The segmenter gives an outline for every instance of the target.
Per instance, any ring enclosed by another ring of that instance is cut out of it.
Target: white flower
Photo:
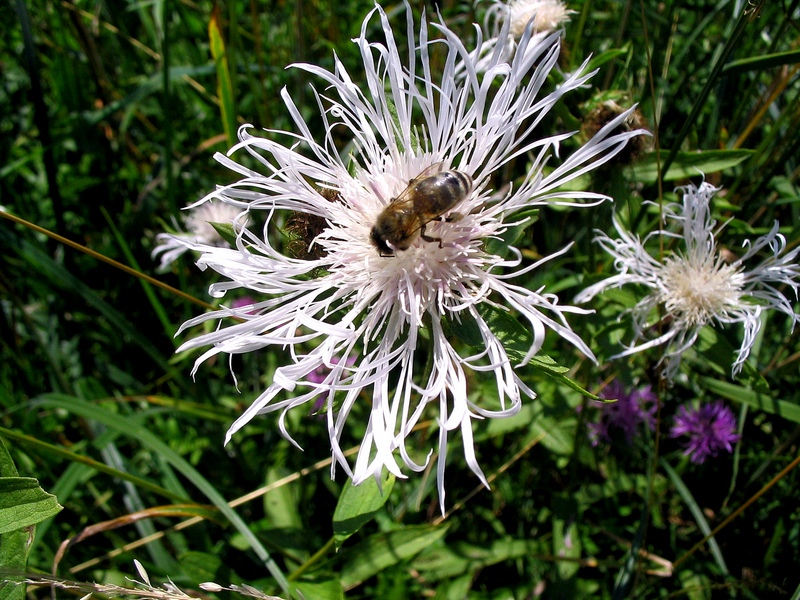
[[[485,64],[493,53],[498,52],[502,60],[509,61],[513,56],[521,39],[529,28],[531,40],[528,44],[529,48],[570,20],[570,16],[574,11],[569,10],[561,0],[491,0],[491,4],[487,10],[485,18],[485,28],[488,37],[478,48],[474,55],[477,59],[477,69],[482,71]]]
[[[800,318],[794,311],[792,303],[779,288],[784,285],[793,288],[796,300],[800,283],[800,266],[796,263],[798,248],[785,254],[786,240],[778,231],[780,225],[776,221],[770,232],[751,243],[746,240],[744,255],[728,265],[718,252],[714,229],[717,223],[710,217],[709,202],[718,189],[704,182],[699,188],[692,185],[683,188],[683,204],[666,206],[664,218],[682,227],[682,236],[665,229],[652,232],[643,241],[623,228],[615,215],[614,224],[620,238],[615,240],[602,233],[594,239],[615,259],[615,268],[619,273],[583,290],[575,300],[585,302],[604,290],[630,284],[639,284],[651,290],[632,310],[635,335],[632,345],[613,359],[663,345],[664,378],[672,380],[677,371],[683,353],[695,343],[702,327],[711,324],[729,325],[741,323],[744,328],[743,338],[731,370],[734,376],[740,371],[750,352],[761,325],[760,315],[764,309],[775,309],[788,315],[794,325]],[[661,236],[684,239],[684,250],[666,251],[663,259],[656,259],[647,252],[644,245],[650,238]],[[661,310],[665,332],[646,340],[658,316],[656,309]],[[744,264],[768,246],[771,256],[747,270]]]
[[[156,237],[157,245],[152,252],[152,257],[156,258],[161,255],[158,270],[164,272],[180,256],[189,249],[185,242],[218,246],[224,246],[228,245],[211,223],[231,225],[235,227],[237,218],[241,216],[243,212],[240,208],[221,202],[208,202],[199,206],[187,215],[184,221],[186,232],[177,234],[159,233]]]
[[[564,315],[587,311],[559,304],[556,296],[510,283],[514,277],[527,276],[546,260],[524,265],[519,251],[512,247],[509,259],[487,253],[485,242],[520,222],[519,211],[549,204],[584,206],[606,199],[592,192],[558,191],[564,184],[606,162],[638,131],[610,136],[625,114],[556,166],[548,163],[571,132],[542,138],[537,126],[562,95],[585,84],[591,75],[579,70],[549,94],[541,91],[560,51],[557,33],[528,49],[529,33],[519,43],[525,50],[510,64],[497,60],[480,76],[458,36],[443,23],[433,25],[440,35],[432,39],[424,16],[415,41],[412,11],[407,4],[405,28],[412,51],[401,57],[389,19],[379,6],[366,17],[358,39],[367,82],[356,84],[338,59],[333,73],[308,63],[295,66],[323,79],[326,91],[315,93],[324,130],[317,137],[286,90],[281,93],[299,133],[271,132],[288,138],[288,146],[240,129],[240,143],[230,151],[245,149],[267,170],[265,176],[221,155],[216,158],[244,178],[205,197],[267,214],[263,238],[241,230],[235,250],[188,244],[202,253],[197,265],[216,270],[230,280],[210,286],[217,298],[236,287],[262,294],[264,299],[246,307],[224,309],[193,318],[180,329],[231,316],[242,320],[185,342],[178,351],[211,346],[194,365],[220,353],[243,353],[267,347],[286,350],[288,364],[276,370],[271,384],[230,428],[226,441],[256,415],[278,411],[280,431],[291,440],[284,421],[288,410],[326,398],[327,424],[334,461],[357,483],[380,475],[383,469],[404,478],[403,468],[422,472],[433,453],[406,444],[413,428],[430,416],[437,416],[439,428],[437,481],[442,507],[448,435],[460,430],[467,464],[486,483],[473,449],[472,424],[475,419],[510,416],[519,410],[522,395],[535,396],[517,375],[507,352],[478,310],[482,303],[507,306],[526,323],[533,341],[525,363],[541,348],[548,327],[591,357],[589,347],[569,328]],[[443,218],[426,223],[427,241],[418,236],[406,250],[379,253],[370,236],[379,214],[421,173],[435,165],[465,174],[474,184]],[[301,258],[285,256],[276,248],[276,229],[288,219],[296,224],[283,229],[315,231],[308,223],[320,225]],[[528,157],[531,169],[521,185],[493,192],[491,176],[511,160]],[[357,459],[351,467],[340,446],[349,416],[369,411]],[[459,323],[471,323],[484,348],[462,357],[445,332]],[[468,388],[469,369],[496,380],[496,398],[476,398]],[[442,73],[435,74],[429,56],[434,48],[447,50]],[[366,39],[376,15],[382,28],[381,42]],[[333,139],[352,139],[346,161]],[[465,78],[453,78],[457,63],[464,64]]]

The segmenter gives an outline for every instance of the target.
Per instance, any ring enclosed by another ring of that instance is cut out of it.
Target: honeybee
[[[395,250],[407,250],[419,237],[428,242],[438,241],[441,248],[441,239],[427,236],[425,232],[426,224],[441,217],[465,198],[472,189],[473,181],[469,175],[455,170],[441,170],[443,163],[437,163],[427,168],[409,183],[405,190],[390,202],[379,215],[371,231],[371,239],[381,256],[392,256]],[[452,216],[449,220],[456,220]]]

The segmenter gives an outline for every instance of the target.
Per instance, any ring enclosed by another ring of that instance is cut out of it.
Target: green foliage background
[[[493,489],[484,491],[463,462],[457,441],[448,456],[447,519],[440,519],[433,473],[362,490],[329,478],[329,446],[324,420],[295,410],[288,425],[306,450],[300,453],[280,437],[273,418],[257,419],[225,449],[221,444],[227,427],[267,383],[284,356],[266,353],[234,357],[238,392],[223,361],[209,362],[190,378],[194,355],[174,355],[176,327],[203,308],[16,222],[0,223],[0,396],[3,438],[20,476],[33,478],[65,508],[57,514],[50,501],[25,549],[29,575],[51,573],[68,580],[129,586],[137,558],[155,582],[169,579],[186,591],[205,581],[252,586],[282,597],[331,598],[551,598],[786,597],[800,590],[800,512],[796,498],[800,392],[798,333],[776,316],[766,323],[744,376],[730,380],[730,360],[741,331],[707,332],[675,388],[658,388],[654,355],[608,363],[626,329],[617,316],[634,301],[627,293],[608,294],[595,304],[597,314],[571,322],[598,354],[599,368],[553,340],[545,349],[579,385],[595,392],[611,379],[657,387],[663,404],[657,436],[645,430],[631,447],[622,440],[592,448],[584,427],[596,409],[572,387],[534,367],[520,374],[539,396],[512,419],[484,423],[475,431],[476,447]],[[182,217],[178,210],[234,176],[210,158],[229,146],[238,124],[293,130],[278,93],[285,87],[312,125],[320,122],[305,73],[285,66],[306,61],[332,70],[334,51],[357,79],[361,65],[354,44],[370,2],[270,2],[17,0],[0,6],[5,35],[0,36],[0,204],[11,213],[144,273],[155,276],[154,236]],[[798,2],[575,0],[560,68],[572,71],[592,52],[600,71],[582,97],[567,98],[545,133],[578,129],[600,99],[639,103],[662,154],[648,153],[631,167],[600,171],[582,184],[616,199],[592,211],[542,211],[517,242],[531,259],[575,242],[573,250],[525,284],[559,293],[567,301],[611,267],[592,242],[593,228],[608,229],[614,207],[633,230],[645,234],[658,224],[658,209],[642,201],[673,198],[672,187],[700,171],[728,191],[713,205],[734,243],[767,231],[776,218],[792,246],[800,239],[798,176],[800,109]],[[734,454],[693,466],[665,433],[679,403],[724,398],[738,411],[743,436]],[[442,17],[469,40],[487,5],[450,1],[413,7]],[[210,275],[197,271],[187,255],[161,280],[206,302]],[[20,566],[0,547],[8,582],[20,578]],[[695,547],[709,531],[746,506],[712,541]],[[511,180],[525,170],[522,160],[505,174]],[[475,395],[497,393],[476,379]],[[433,416],[420,438],[436,435]],[[9,583],[0,594],[21,594]],[[384,3],[390,15],[403,7]]]

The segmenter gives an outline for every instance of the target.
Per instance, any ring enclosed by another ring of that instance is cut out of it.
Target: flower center
[[[729,309],[738,306],[742,284],[736,268],[730,265],[721,264],[720,259],[714,260],[713,255],[695,261],[682,257],[666,259],[663,270],[663,279],[664,287],[660,299],[665,305],[666,310],[676,318],[684,320],[690,325],[703,325],[713,318],[725,315]]]

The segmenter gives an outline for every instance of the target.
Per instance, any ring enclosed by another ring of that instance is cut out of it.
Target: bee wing
[[[441,160],[429,166],[414,178],[409,181],[409,183],[403,191],[391,200],[387,207],[399,208],[402,205],[407,203],[409,208],[413,206],[414,200],[411,194],[412,190],[417,182],[428,177],[435,175],[441,171],[444,164]]]

